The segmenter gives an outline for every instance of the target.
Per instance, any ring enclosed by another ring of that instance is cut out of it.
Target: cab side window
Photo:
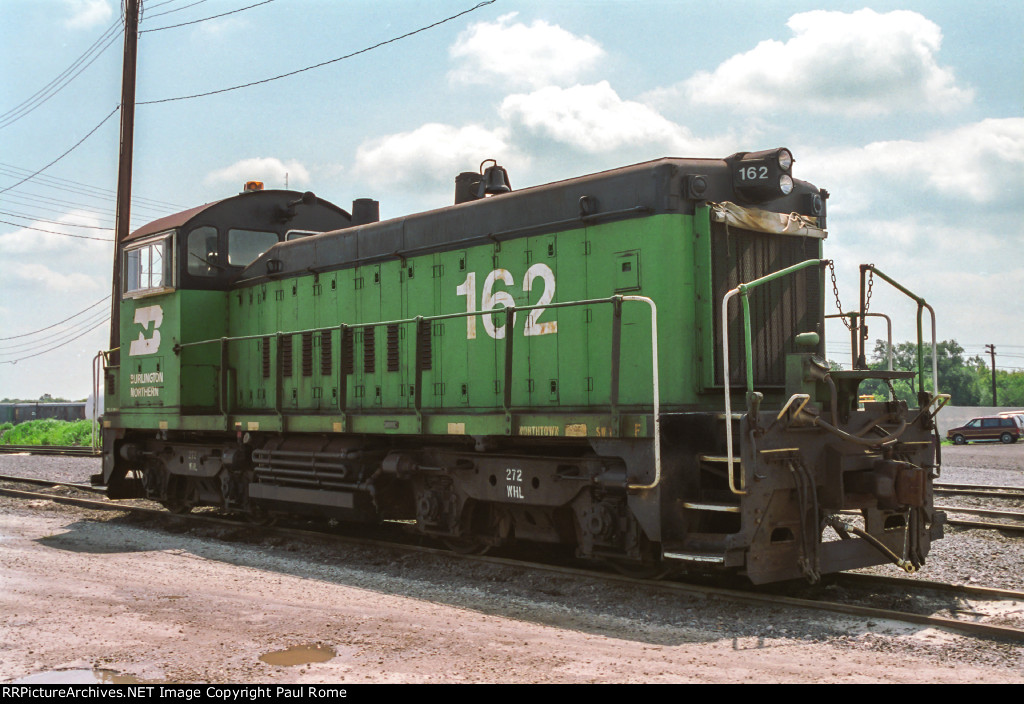
[[[219,261],[218,236],[216,228],[208,226],[204,226],[193,229],[188,235],[187,246],[187,270],[190,275],[209,277],[216,276],[223,268]]]
[[[167,234],[155,238],[151,238],[137,244],[133,244],[125,249],[123,257],[124,268],[122,282],[123,291],[126,296],[136,296],[164,291],[173,287],[173,272],[171,267],[172,253],[171,241],[173,235]]]

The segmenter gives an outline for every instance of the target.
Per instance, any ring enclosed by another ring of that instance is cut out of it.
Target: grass
[[[0,444],[11,445],[55,445],[68,446],[75,445],[86,446],[91,445],[92,421],[88,420],[72,421],[65,421],[50,419],[42,419],[13,425],[9,423],[0,424]]]

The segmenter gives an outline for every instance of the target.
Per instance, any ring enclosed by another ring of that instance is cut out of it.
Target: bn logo
[[[143,327],[143,331],[139,333],[138,339],[132,341],[129,350],[129,356],[154,354],[158,351],[160,343],[160,335],[159,328],[163,319],[163,312],[160,304],[136,309],[134,317],[134,323]],[[153,326],[152,335],[147,338],[146,333],[149,329],[151,322]]]

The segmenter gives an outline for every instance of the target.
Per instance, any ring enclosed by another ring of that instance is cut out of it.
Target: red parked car
[[[961,445],[971,441],[984,440],[998,440],[1005,444],[1016,443],[1024,434],[1024,428],[1020,416],[991,416],[975,418],[964,425],[947,431],[947,439],[952,440],[954,444]]]

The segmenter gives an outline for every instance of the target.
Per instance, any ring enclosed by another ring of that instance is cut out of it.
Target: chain
[[[852,330],[851,324],[843,312],[839,296],[836,274],[833,261],[829,259],[828,264],[830,272],[836,306],[839,313],[844,324],[848,330]],[[865,314],[869,311],[873,288],[874,278],[872,269],[869,273],[864,312]]]
[[[869,308],[872,295],[872,291],[874,279],[873,274],[873,269],[874,265],[871,264],[872,269],[869,272],[867,289],[864,313],[866,314]]]
[[[830,272],[836,306],[841,317],[840,318],[848,330],[852,330],[850,323],[843,312],[839,296],[836,274],[833,261],[829,259],[828,265]]]

